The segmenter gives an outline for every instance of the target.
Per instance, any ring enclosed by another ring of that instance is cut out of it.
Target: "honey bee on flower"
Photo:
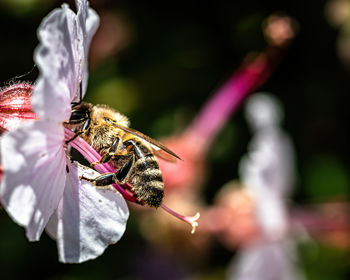
[[[74,137],[67,141],[68,143],[80,135],[97,151],[102,154],[102,158],[98,161],[91,164],[93,166],[102,163],[111,162],[112,166],[118,170],[114,173],[107,173],[92,179],[83,177],[82,179],[92,182],[97,186],[107,186],[113,183],[117,182],[121,184],[128,182],[134,195],[141,203],[145,203],[154,207],[160,207],[164,193],[164,186],[161,172],[154,154],[159,154],[159,151],[163,151],[176,158],[180,159],[175,153],[171,151],[159,142],[129,127],[128,128],[129,120],[125,116],[105,105],[98,105],[94,106],[89,103],[83,102],[74,106],[70,119],[66,126],[75,126],[77,131]]]
[[[159,142],[127,126],[125,122],[119,123],[119,113],[104,106],[93,106],[81,101],[86,91],[88,77],[87,58],[90,41],[98,26],[99,18],[95,11],[88,7],[88,2],[84,0],[76,0],[77,13],[73,12],[66,4],[50,13],[43,21],[38,30],[39,43],[33,58],[41,74],[34,85],[31,102],[36,118],[3,135],[1,139],[1,160],[4,173],[1,183],[0,194],[2,205],[14,221],[25,228],[27,237],[31,241],[38,241],[44,229],[57,241],[60,262],[78,263],[95,258],[102,254],[106,247],[117,242],[124,233],[129,214],[128,208],[125,200],[162,208],[176,217],[191,225],[193,233],[197,225],[198,215],[191,217],[182,216],[162,204],[164,189],[163,180],[154,155],[159,155],[166,158],[161,151],[173,157],[178,157]],[[75,148],[86,158],[97,171],[73,161],[70,152],[70,147]],[[97,132],[98,140],[89,137],[93,131]],[[93,121],[102,122],[100,126]],[[94,186],[104,186],[99,189]],[[106,127],[113,128],[105,131]]]
[[[1,161],[4,172],[0,190],[1,204],[15,222],[25,227],[27,236],[30,241],[38,241],[44,229],[57,241],[60,262],[81,262],[98,257],[107,246],[117,242],[124,233],[129,213],[125,200],[119,193],[109,192],[91,187],[90,183],[80,180],[78,176],[98,176],[98,173],[71,161],[65,143],[65,131],[63,123],[69,120],[71,113],[71,103],[79,97],[79,85],[82,80],[82,96],[85,93],[88,79],[87,56],[90,41],[98,26],[99,19],[95,11],[89,8],[87,1],[76,0],[77,13],[75,13],[65,4],[51,12],[42,22],[38,30],[39,44],[33,56],[40,73],[32,94],[32,107],[38,119],[26,122],[17,128],[3,134],[1,140]]]

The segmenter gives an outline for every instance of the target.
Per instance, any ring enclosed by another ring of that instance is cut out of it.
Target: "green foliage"
[[[311,280],[342,280],[347,279],[347,274],[350,268],[349,262],[344,261],[349,258],[349,251],[335,248],[330,246],[326,244],[317,244],[313,242],[308,242],[300,246],[301,257],[302,267],[305,272],[306,279]]]
[[[349,176],[348,171],[341,161],[333,156],[320,156],[310,161],[304,171],[305,184],[307,187],[307,191],[312,199],[320,200],[319,199],[325,200],[335,198],[345,198],[349,196],[350,186],[350,180]]]

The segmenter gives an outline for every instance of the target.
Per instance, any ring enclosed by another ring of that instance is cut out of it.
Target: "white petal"
[[[86,35],[83,37],[85,38],[84,45],[84,55],[85,57],[82,71],[83,71],[82,75],[83,79],[82,78],[83,88],[83,95],[85,94],[87,86],[88,76],[88,53],[90,45],[91,40],[96,31],[98,27],[100,22],[99,17],[96,12],[92,9],[88,9],[88,14],[86,22]]]
[[[0,193],[2,205],[13,219],[19,224],[25,227],[28,239],[32,241],[38,240],[50,217],[57,207],[64,191],[66,158],[62,143],[64,138],[63,127],[57,123],[50,123],[39,121],[26,123],[17,130],[7,133],[1,139],[1,147],[2,163],[4,171],[4,176],[1,184]]]
[[[35,61],[40,70],[40,76],[34,91],[33,98],[33,107],[38,116],[61,121],[67,120],[70,115],[71,101],[80,101],[80,82],[82,82],[82,94],[84,95],[87,87],[88,73],[87,63],[89,46],[91,39],[97,28],[99,23],[99,17],[92,9],[88,9],[88,5],[86,1],[76,0],[78,14],[77,15],[64,4],[61,9],[57,9],[50,13],[42,22],[38,30],[38,36],[40,43],[34,54]]]
[[[79,71],[81,62],[78,52],[78,41],[76,17],[72,10],[71,11],[67,5],[63,5],[61,9],[56,9],[49,14],[42,22],[38,30],[38,36],[40,43],[34,54],[34,59],[40,70],[40,75],[34,90],[32,102],[34,110],[40,118],[51,119],[61,121],[69,119],[71,108],[70,102],[78,92],[80,75]]]
[[[49,234],[57,240],[60,261],[70,263],[78,263],[95,258],[102,254],[108,245],[116,243],[124,233],[129,213],[128,208],[125,201],[119,193],[108,189],[98,189],[91,184],[83,180],[79,180],[78,177],[84,175],[85,177],[94,178],[100,174],[88,168],[72,164],[67,178],[66,188],[62,199],[55,215],[53,215],[47,227]]]
[[[99,17],[96,12],[92,9],[88,7],[88,2],[80,0],[76,0],[77,14],[78,29],[78,33],[79,39],[83,44],[79,45],[79,53],[81,57],[82,65],[82,69],[83,97],[86,91],[88,78],[88,53],[91,40],[97,29],[99,24]],[[75,99],[78,101],[78,98]]]

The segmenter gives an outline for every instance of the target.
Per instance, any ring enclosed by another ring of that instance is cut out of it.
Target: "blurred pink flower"
[[[88,2],[81,0],[76,0],[77,15],[66,4],[50,13],[43,21],[38,30],[40,44],[35,52],[34,58],[41,72],[34,89],[32,101],[33,109],[40,120],[27,122],[14,131],[4,134],[1,140],[1,150],[4,175],[0,191],[2,205],[14,221],[26,228],[26,235],[30,241],[38,241],[45,227],[51,236],[57,240],[60,262],[81,262],[98,257],[109,244],[116,243],[124,233],[129,212],[125,201],[120,194],[95,188],[86,181],[79,180],[79,176],[96,176],[96,172],[71,161],[66,152],[64,121],[69,120],[71,112],[71,101],[79,101],[79,86],[81,82],[84,95],[88,79],[87,64],[87,55],[90,41],[98,25],[99,20],[97,15],[93,10],[88,8]]]
[[[214,205],[209,207],[205,213],[204,212],[202,223],[205,230],[218,237],[218,238],[228,250],[235,250],[237,247],[246,246],[256,241],[261,235],[261,231],[257,222],[256,215],[256,202],[249,192],[241,185],[235,181],[230,181],[223,186],[216,195]]]
[[[298,28],[298,24],[296,20],[286,15],[280,14],[273,14],[267,18],[264,24],[264,34],[267,39],[271,45],[280,46],[285,44],[289,42],[294,37],[296,32]]]
[[[219,88],[204,106],[197,116],[183,133],[164,140],[163,141],[169,148],[174,150],[181,155],[183,160],[174,164],[164,161],[160,161],[160,167],[164,176],[164,181],[167,188],[171,190],[173,188],[179,189],[194,188],[200,186],[205,177],[205,165],[204,161],[207,155],[207,151],[218,133],[248,94],[265,82],[273,70],[278,59],[277,53],[268,51],[258,55],[253,58],[249,57],[243,62],[241,66],[230,78],[230,79]]]
[[[264,31],[268,39],[269,44],[265,51],[257,54],[249,54],[244,60],[242,64],[232,75],[213,95],[203,107],[196,117],[183,133],[174,136],[164,140],[163,141],[167,146],[181,154],[183,161],[176,164],[172,164],[164,161],[160,161],[160,167],[165,178],[165,184],[168,189],[177,188],[183,189],[188,187],[195,188],[201,185],[205,177],[205,160],[208,150],[218,133],[238,107],[249,94],[265,83],[275,69],[289,44],[291,40],[295,35],[297,25],[294,19],[287,16],[283,16],[273,15],[268,18],[264,27]]]

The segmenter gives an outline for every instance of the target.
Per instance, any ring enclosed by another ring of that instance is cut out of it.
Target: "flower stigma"
[[[162,209],[179,219],[187,223],[192,226],[191,234],[194,234],[198,226],[198,222],[197,221],[200,217],[200,213],[198,212],[193,216],[184,216],[180,214],[177,213],[163,204],[161,204]]]

